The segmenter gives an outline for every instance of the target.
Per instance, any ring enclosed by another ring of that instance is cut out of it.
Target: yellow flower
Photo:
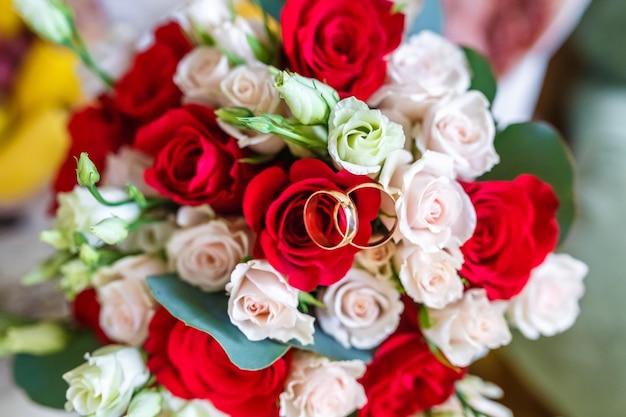
[[[0,0],[0,10],[3,10],[0,14],[0,36],[9,37],[16,36],[23,27],[23,23],[19,17],[15,12],[13,8],[12,0]]]

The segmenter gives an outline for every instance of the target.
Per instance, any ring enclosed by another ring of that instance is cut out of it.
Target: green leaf
[[[533,174],[552,186],[560,202],[557,217],[560,228],[559,243],[563,242],[569,231],[575,217],[574,174],[573,159],[568,147],[558,133],[549,124],[534,122],[514,124],[497,133],[495,140],[495,148],[501,159],[500,163],[478,180],[511,180],[523,173]]]
[[[192,327],[210,334],[222,347],[233,363],[241,369],[248,370],[256,370],[265,368],[269,366],[281,357],[289,350],[290,346],[267,339],[259,341],[251,341],[236,327],[231,323],[227,311],[228,299],[224,293],[206,293],[182,281],[174,274],[164,274],[166,275],[152,276],[148,277],[148,283],[157,301],[162,305],[175,317]]]
[[[66,349],[50,355],[38,356],[27,354],[19,354],[15,356],[13,374],[16,384],[21,387],[32,401],[45,406],[60,409],[64,408],[67,386],[61,377],[64,373],[83,363],[85,353],[89,353],[101,346],[90,332],[82,332],[77,334],[70,340]]]
[[[493,103],[497,89],[497,82],[491,66],[486,58],[471,48],[463,48],[472,74],[470,90],[477,90],[481,92],[486,96],[490,103]]]
[[[367,363],[372,360],[374,352],[373,350],[363,350],[351,348],[351,349],[346,348],[331,336],[323,332],[321,328],[315,323],[314,343],[311,345],[303,345],[294,340],[290,341],[289,344],[298,348],[318,353],[331,359],[340,361],[357,359]]]

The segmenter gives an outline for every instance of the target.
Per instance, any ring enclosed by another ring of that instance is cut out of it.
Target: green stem
[[[106,85],[108,89],[113,89],[115,80],[99,67],[89,52],[87,47],[82,37],[73,24],[73,43],[65,45],[74,51],[79,57],[85,66],[98,76],[102,82]]]
[[[97,201],[102,204],[109,207],[113,207],[120,206],[132,203],[136,201],[133,199],[128,199],[115,202],[111,202],[105,199],[101,194],[98,189],[95,185],[90,185],[92,186],[87,187],[90,192]]]

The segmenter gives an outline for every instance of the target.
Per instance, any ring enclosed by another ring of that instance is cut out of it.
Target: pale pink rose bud
[[[176,73],[173,80],[183,93],[185,101],[204,104],[211,107],[220,106],[224,104],[224,99],[220,89],[220,82],[230,73],[230,65],[227,59],[218,48],[199,46],[194,49],[190,52],[179,62]]]

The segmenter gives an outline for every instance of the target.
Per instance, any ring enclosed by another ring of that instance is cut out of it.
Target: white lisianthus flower
[[[531,273],[530,279],[520,294],[509,301],[508,312],[508,317],[511,323],[520,330],[523,335],[530,339],[537,339],[540,335],[551,336],[569,329],[574,323],[580,311],[578,302],[583,295],[585,290],[583,280],[588,272],[588,268],[586,264],[566,254],[553,254],[548,255],[543,263],[534,269]]]
[[[287,283],[286,279],[265,260],[252,260],[246,263],[239,263],[231,274],[231,282],[226,285],[226,290],[229,294],[228,312],[231,322],[241,330],[249,340],[255,341],[270,338],[285,342],[295,339],[305,345],[313,343],[314,323],[314,317],[298,312],[298,291]]]
[[[156,304],[147,285],[146,276],[164,274],[167,270],[165,263],[157,258],[146,255],[138,255],[123,258],[108,267],[100,268],[94,277],[94,282],[98,300],[101,306],[99,318],[99,324],[105,334],[112,340],[135,346],[141,345],[147,337],[149,324],[155,312]]]
[[[355,262],[362,268],[372,274],[375,278],[383,280],[390,279],[393,274],[393,271],[391,265],[391,260],[396,252],[396,245],[391,239],[383,245],[371,248],[364,249],[358,252],[355,256]],[[370,240],[370,242],[378,240],[381,236],[373,236]]]
[[[200,103],[212,107],[221,107],[225,102],[220,90],[220,84],[230,71],[230,65],[227,58],[218,48],[204,46],[200,46],[195,48],[184,57],[179,63],[173,79],[175,84],[180,88],[183,93],[185,102]]]
[[[83,233],[91,246],[101,246],[105,243],[89,231],[91,227],[104,220],[116,217],[128,223],[137,219],[140,213],[140,209],[135,203],[131,203],[118,206],[106,206],[98,202],[86,188],[76,186],[72,192],[58,194],[59,207],[57,211],[57,217],[53,228],[61,233],[62,238],[55,246],[59,249],[67,249],[75,247],[74,236],[75,232]],[[102,187],[98,189],[105,200],[114,202],[128,199],[128,195],[124,190],[113,188]]]
[[[181,279],[206,291],[214,292],[223,290],[229,281],[233,269],[250,253],[251,243],[251,232],[243,219],[228,221],[224,219],[216,219],[203,224],[185,229],[180,229],[175,232],[167,244],[167,252],[171,268],[179,273]]]
[[[321,291],[319,297],[325,307],[317,309],[317,316],[321,327],[324,332],[332,336],[346,348],[369,349],[378,345],[397,329],[404,306],[400,299],[400,294],[391,280],[380,280],[363,270],[352,268],[343,279]]]
[[[395,260],[400,280],[406,292],[415,302],[423,304],[430,308],[439,309],[462,298],[464,287],[458,274],[463,262],[462,255],[459,250],[442,250],[435,252],[426,252],[418,246],[403,241],[398,248]]]
[[[147,196],[159,196],[158,192],[146,184],[143,175],[144,171],[153,165],[154,158],[128,146],[124,145],[119,149],[117,153],[112,153],[107,155],[106,169],[103,174],[100,186],[107,187],[114,187],[123,189],[129,184],[136,186],[138,190]]]
[[[72,37],[72,25],[70,20],[71,10],[64,0],[14,0],[13,4],[16,11],[33,30],[39,35],[55,43],[62,44],[69,42]]]
[[[405,142],[405,138],[402,126],[392,122],[378,110],[370,109],[367,104],[353,97],[349,97],[339,102],[332,111],[329,118],[328,150],[335,166],[339,169],[345,169],[353,174],[377,176],[388,155],[399,149],[403,149]]]
[[[216,409],[210,401],[196,399],[188,401],[174,396],[167,390],[162,391],[163,402],[162,411],[157,417],[229,417],[228,415]]]
[[[442,309],[428,309],[431,327],[422,330],[424,335],[439,348],[448,360],[455,366],[466,367],[474,360],[477,355],[487,349],[492,349],[509,344],[512,337],[504,317],[506,303],[489,301],[484,289],[474,289],[466,291],[461,301],[448,305]]]
[[[232,13],[229,6],[230,0],[189,0],[185,8],[186,15],[197,25],[204,30],[208,31],[217,26],[232,19]]]
[[[365,373],[365,364],[360,360],[342,361],[332,361],[327,358],[316,354],[303,351],[299,351],[294,354],[288,379],[285,383],[285,391],[280,394],[280,417],[343,417],[364,406],[367,401],[364,389],[357,381]]]
[[[386,188],[400,190],[401,194],[395,203],[398,225],[398,232],[394,238],[401,238],[420,246],[427,252],[435,252],[447,247],[459,247],[472,236],[476,225],[476,215],[474,207],[469,197],[458,182],[454,180],[453,162],[451,158],[443,154],[435,152],[426,152],[422,158],[411,164],[403,164],[404,160],[400,158],[397,161],[399,166],[393,167],[391,162],[381,175],[381,182]],[[396,221],[382,217],[383,222],[388,223]]]
[[[126,240],[119,246],[124,250],[134,252],[138,251],[151,254],[156,253],[165,248],[166,244],[176,229],[175,223],[169,220],[146,223],[139,226],[130,232]]]
[[[109,345],[96,351],[90,355],[86,355],[87,362],[82,364],[63,375],[63,379],[70,385],[66,394],[67,402],[65,406],[67,411],[76,411],[79,415],[98,417],[119,417],[123,415],[130,402],[134,391],[146,383],[150,375],[139,350],[135,348],[116,345]]]
[[[265,38],[262,25],[258,25],[254,22],[238,16],[233,19],[225,21],[211,29],[209,33],[214,39],[221,49],[227,51],[249,65],[258,62],[250,45],[247,36],[251,36],[263,42]]]
[[[495,123],[489,109],[489,102],[481,92],[473,90],[465,93],[448,101],[441,101],[428,110],[424,118],[421,131],[416,140],[417,147],[422,152],[431,150],[447,154],[454,160],[454,168],[458,177],[467,180],[473,179],[487,172],[500,161],[494,147],[495,129]]]

